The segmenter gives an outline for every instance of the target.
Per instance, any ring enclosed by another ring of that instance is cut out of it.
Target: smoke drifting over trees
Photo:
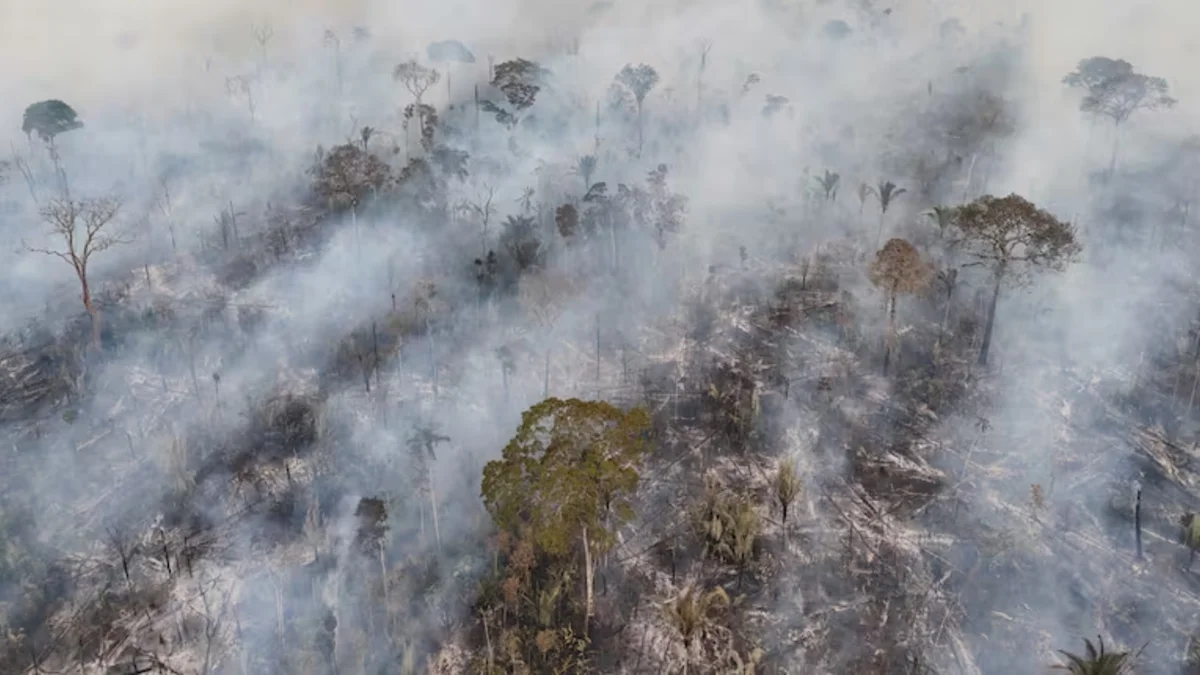
[[[1196,449],[1200,432],[1200,288],[1195,278],[1200,190],[1200,88],[1190,34],[1199,10],[1176,0],[1137,10],[1068,3],[764,2],[434,3],[323,2],[108,3],[47,0],[0,11],[0,52],[13,64],[0,117],[0,230],[5,238],[0,350],[0,672],[101,674],[854,673],[1189,672],[1200,666]]]

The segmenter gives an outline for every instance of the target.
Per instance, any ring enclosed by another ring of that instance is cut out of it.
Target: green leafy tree
[[[535,405],[523,414],[521,426],[502,454],[502,459],[489,462],[483,471],[482,496],[485,505],[499,529],[513,533],[527,527],[536,545],[550,557],[567,558],[577,541],[584,554],[587,616],[593,614],[593,553],[604,553],[614,544],[616,529],[633,516],[631,498],[639,483],[639,470],[649,448],[650,414],[639,408],[625,412],[605,402],[550,398]]]
[[[993,332],[997,305],[1002,283],[1028,284],[1032,271],[1040,269],[1060,271],[1077,256],[1080,249],[1074,227],[1018,195],[1011,194],[1001,199],[987,194],[966,205],[956,208],[953,220],[959,232],[955,244],[974,261],[967,265],[988,267],[993,276],[993,289],[978,364],[986,365]]]
[[[1080,103],[1080,111],[1110,118],[1115,126],[1109,170],[1110,176],[1115,169],[1118,153],[1120,127],[1138,110],[1154,110],[1173,107],[1177,101],[1168,95],[1169,87],[1165,79],[1137,73],[1131,64],[1123,60],[1104,57],[1093,57],[1080,61],[1076,70],[1064,77],[1063,83],[1072,88],[1081,89],[1086,93]]]

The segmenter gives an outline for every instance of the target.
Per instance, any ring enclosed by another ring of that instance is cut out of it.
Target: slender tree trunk
[[[961,203],[966,204],[969,193],[974,170],[978,157],[978,153],[973,153],[970,161],[961,199]]]
[[[1141,501],[1142,491],[1140,486],[1136,493],[1135,512],[1135,535],[1137,559],[1140,560],[1144,559],[1143,552],[1141,518]]]
[[[1110,160],[1108,171],[1108,178],[1111,179],[1114,175],[1118,160],[1120,133],[1120,122],[1114,124],[1114,134]]]
[[[642,155],[644,139],[644,133],[642,109],[642,103],[639,99],[637,103],[637,115],[638,137],[638,157],[640,158]]]
[[[582,536],[584,553],[586,598],[586,608],[584,622],[584,637],[587,638],[589,625],[594,609],[594,572],[592,567],[592,563],[587,528],[585,525],[582,529]]]
[[[83,303],[91,321],[91,338],[92,346],[98,350],[101,348],[101,317],[99,309],[95,306],[91,296],[89,284],[84,272],[81,275],[81,281],[83,297]]]
[[[889,294],[888,303],[888,321],[883,364],[883,375],[887,376],[889,367],[891,354],[894,346],[895,328],[896,300],[896,292],[894,288]]]
[[[992,297],[989,305],[982,344],[978,360],[978,365],[986,365],[992,338],[999,295],[1000,295],[1001,283],[1003,276],[1003,270],[998,270],[996,275]]]
[[[441,552],[441,545],[440,532],[436,494],[433,481],[432,473],[430,471],[427,479],[428,483],[432,517],[432,521],[435,535],[435,541],[439,555]]]
[[[378,553],[381,572],[382,591],[384,616],[384,633],[390,638],[391,634],[390,627],[390,608],[387,572],[387,564],[386,553],[382,540],[379,544],[379,549]]]

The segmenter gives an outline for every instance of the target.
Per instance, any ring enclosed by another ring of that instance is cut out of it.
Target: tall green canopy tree
[[[516,435],[503,450],[502,458],[488,463],[483,471],[482,499],[498,528],[512,533],[528,527],[535,544],[550,557],[564,558],[572,553],[577,542],[584,556],[587,616],[591,617],[594,605],[592,554],[605,552],[614,544],[617,528],[633,516],[631,498],[639,484],[639,470],[649,449],[650,416],[644,409],[636,408],[626,412],[604,402],[549,398],[525,411]]]
[[[644,64],[636,65],[628,64],[615,76],[615,83],[626,88],[632,95],[636,103],[638,136],[638,154],[640,158],[644,144],[644,131],[643,116],[644,102],[649,93],[656,87],[660,79],[658,72],[651,66]]]
[[[1115,169],[1118,155],[1120,127],[1139,109],[1154,110],[1173,107],[1177,101],[1168,95],[1169,87],[1165,79],[1137,73],[1129,62],[1103,57],[1092,57],[1080,61],[1076,70],[1064,77],[1063,83],[1072,88],[1082,89],[1086,93],[1080,103],[1080,111],[1112,119],[1114,126],[1113,144],[1108,172],[1110,176]]]
[[[986,195],[955,209],[953,221],[958,231],[954,244],[974,260],[966,265],[987,267],[993,275],[993,294],[989,305],[984,335],[978,362],[981,366],[987,363],[1001,287],[1005,282],[1021,285],[1027,284],[1034,270],[1042,269],[1060,271],[1079,254],[1080,248],[1074,227],[1018,195],[1012,194],[1002,198]]]

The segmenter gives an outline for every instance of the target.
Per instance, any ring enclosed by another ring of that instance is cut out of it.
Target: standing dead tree
[[[29,251],[57,257],[70,264],[76,275],[81,287],[82,302],[92,321],[92,346],[99,348],[101,333],[101,312],[94,302],[89,275],[89,266],[93,255],[119,244],[127,244],[129,240],[108,232],[120,209],[120,201],[109,198],[75,200],[71,199],[53,200],[40,210],[42,218],[63,241],[64,249],[60,250],[26,247]]]
[[[417,424],[407,441],[407,445],[413,460],[418,475],[419,491],[427,494],[429,498],[436,545],[439,553],[441,549],[441,542],[436,491],[432,465],[436,460],[436,454],[435,449],[438,444],[449,442],[450,438],[438,433],[436,426],[429,424]]]
[[[256,119],[256,105],[252,87],[253,81],[252,77],[245,75],[239,75],[226,78],[226,92],[232,99],[239,95],[245,98],[247,107],[252,124]]]
[[[475,201],[464,203],[479,220],[481,231],[481,260],[487,257],[488,251],[488,232],[491,218],[497,211],[493,205],[496,189],[489,185],[484,185],[478,194]]]
[[[270,24],[264,23],[252,25],[251,30],[253,36],[256,43],[259,47],[260,55],[260,74],[266,68],[268,60],[268,46],[274,35],[273,27]]]

